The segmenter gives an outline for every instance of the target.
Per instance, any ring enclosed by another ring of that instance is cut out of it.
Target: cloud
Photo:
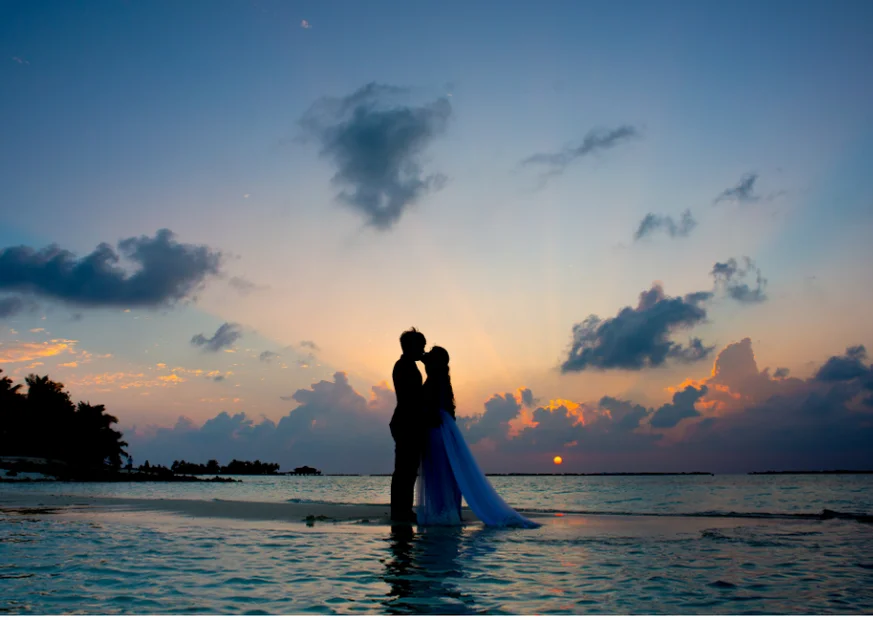
[[[73,352],[73,348],[78,342],[74,340],[56,339],[40,343],[30,342],[15,342],[7,344],[0,343],[0,363],[21,363]]]
[[[101,243],[93,253],[78,259],[70,252],[53,245],[41,250],[35,250],[25,246],[9,247],[0,251],[0,291],[12,291],[44,296],[75,305],[93,307],[151,307],[166,306],[190,297],[201,288],[207,277],[218,273],[222,258],[221,253],[212,250],[207,246],[176,243],[172,231],[163,228],[152,238],[144,236],[125,239],[119,242],[116,251],[109,244]],[[136,267],[130,273],[119,266],[122,259]]]
[[[308,348],[314,351],[320,351],[319,347],[312,341],[304,340],[299,343],[300,348]]]
[[[699,399],[707,393],[708,389],[705,385],[698,388],[691,386],[687,386],[684,390],[674,393],[672,403],[664,405],[657,409],[650,420],[650,425],[654,428],[673,428],[683,419],[694,417],[699,417],[700,413],[696,410],[695,405]]]
[[[754,173],[747,173],[741,179],[738,184],[730,188],[726,189],[714,199],[714,205],[724,201],[740,203],[751,203],[759,201],[762,198],[754,193],[755,185],[758,179],[758,174]]]
[[[569,471],[689,471],[742,472],[759,469],[873,468],[873,455],[868,448],[873,440],[871,389],[856,372],[842,373],[846,380],[822,381],[816,375],[809,379],[771,378],[767,370],[759,371],[749,338],[727,345],[719,354],[709,376],[673,387],[670,402],[651,408],[609,395],[589,404],[554,398],[543,404],[527,387],[494,395],[485,402],[483,412],[457,421],[485,472],[553,471],[552,456],[562,454]],[[286,469],[306,464],[329,472],[390,473],[394,448],[387,427],[395,402],[393,391],[384,383],[373,387],[368,397],[355,391],[344,373],[335,373],[331,380],[320,381],[281,399],[297,403],[280,421],[254,420],[247,414],[222,412],[200,426],[182,417],[173,428],[150,427],[124,432],[138,463],[145,459],[166,464],[180,458],[203,462],[213,457],[225,463],[233,458],[279,462]],[[857,359],[863,352],[852,346],[842,358]],[[142,377],[121,377],[117,381],[145,381]]]
[[[847,347],[845,355],[830,357],[816,373],[816,379],[823,382],[841,382],[873,376],[873,366],[868,366],[864,362],[867,357],[866,348],[862,345]]]
[[[217,352],[231,346],[243,335],[240,324],[225,322],[217,330],[211,338],[207,338],[202,334],[198,334],[192,337],[190,341],[192,345],[200,347],[206,351]]]
[[[508,392],[501,395],[496,393],[485,404],[484,412],[472,418],[466,419],[467,431],[466,439],[469,443],[473,444],[487,437],[506,436],[510,431],[510,422],[521,414],[522,408],[522,401],[513,394]]]
[[[23,65],[30,65],[30,62],[25,59],[22,58],[17,56],[12,56],[11,59],[18,64]]]
[[[259,285],[243,277],[233,276],[228,279],[229,286],[237,291],[240,295],[245,296],[255,291],[268,289],[270,287],[263,285]]]
[[[302,19],[304,20],[301,20],[300,27],[303,29],[311,29],[312,25],[306,19]]]
[[[625,431],[632,431],[640,427],[641,422],[649,415],[649,411],[644,407],[630,401],[617,399],[609,396],[604,396],[598,403],[599,407],[606,412],[613,423],[616,427]]]
[[[176,459],[203,462],[213,458],[225,463],[233,458],[277,462],[286,470],[301,465],[310,465],[329,473],[371,472],[376,473],[390,472],[393,462],[393,444],[388,427],[394,404],[393,392],[384,385],[374,386],[369,398],[357,393],[350,385],[345,373],[336,373],[330,381],[321,381],[294,393],[292,398],[299,404],[276,423],[265,418],[257,423],[244,412],[233,414],[223,412],[208,420],[200,427],[181,417],[174,428],[151,427],[132,430],[124,434],[138,463],[148,458],[153,463],[169,464]]]
[[[710,274],[715,278],[716,287],[721,286],[729,297],[741,303],[746,304],[760,303],[768,299],[764,291],[767,281],[763,278],[760,270],[749,257],[743,257],[744,265],[740,266],[737,260],[733,258],[724,263],[716,262]],[[753,288],[747,283],[739,281],[750,273],[755,273],[755,287]]]
[[[223,375],[217,375],[213,377],[213,381],[216,382],[222,382],[226,380],[226,377]]]
[[[779,379],[788,377],[790,373],[789,369],[784,367],[780,367],[776,369],[773,375],[774,378]]]
[[[580,145],[573,147],[568,147],[559,152],[534,154],[522,161],[522,165],[543,165],[547,167],[550,175],[561,174],[569,164],[578,159],[598,152],[610,149],[631,139],[641,137],[638,129],[629,125],[623,125],[613,129],[596,128],[589,131]]]
[[[671,216],[662,216],[649,213],[643,218],[634,234],[634,240],[637,241],[648,235],[654,234],[657,230],[662,230],[672,238],[677,237],[686,237],[696,227],[697,223],[691,215],[690,208],[682,213],[680,221],[677,224]]]
[[[264,350],[259,356],[259,361],[269,363],[274,359],[279,357],[279,354],[268,350]]]
[[[443,133],[453,108],[446,97],[417,107],[391,102],[408,91],[395,87],[371,83],[343,98],[322,98],[307,111],[300,122],[306,135],[314,137],[321,146],[320,154],[333,162],[336,171],[331,182],[342,189],[336,199],[364,215],[367,225],[386,231],[398,222],[403,213],[429,192],[438,190],[446,183],[446,176],[439,174],[424,175],[419,158],[436,137]]]
[[[684,362],[695,362],[708,356],[715,348],[704,345],[698,338],[690,338],[688,345],[682,345],[672,340],[674,332],[693,327],[706,319],[707,313],[702,304],[713,295],[707,292],[692,293],[681,297],[667,297],[660,285],[654,284],[650,290],[641,292],[637,308],[625,307],[613,318],[603,319],[593,315],[573,327],[573,337],[567,358],[561,365],[561,373],[578,372],[591,368],[600,370],[611,369],[637,370],[662,366],[669,360]]]
[[[9,318],[25,312],[32,312],[37,309],[37,305],[31,300],[13,296],[9,297],[0,298],[0,319]]]

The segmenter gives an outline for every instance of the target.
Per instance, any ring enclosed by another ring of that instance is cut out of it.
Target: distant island
[[[110,482],[118,481],[231,482],[235,480],[215,476],[209,479],[199,478],[182,471],[147,464],[137,469],[133,469],[131,457],[125,449],[129,445],[114,427],[119,420],[107,412],[104,405],[80,401],[76,405],[62,383],[50,380],[48,376],[28,375],[25,381],[28,390],[23,394],[21,384],[16,384],[0,370],[0,472],[3,481],[11,482],[28,480]],[[244,473],[235,469],[213,473]],[[239,469],[244,470],[247,462],[240,462]],[[127,459],[126,467],[122,469],[123,458]],[[254,469],[263,466],[255,461]]]
[[[795,470],[773,471],[761,471],[749,472],[748,475],[825,475],[848,474],[873,474],[873,470],[848,470],[838,469],[836,470]]]
[[[276,475],[280,467],[278,463],[263,463],[259,460],[251,461],[240,461],[235,459],[225,466],[221,466],[218,461],[213,459],[204,464],[189,463],[185,461],[174,461],[170,467],[170,471],[177,474],[202,475],[215,475],[219,474],[238,475]]]
[[[31,374],[26,378],[27,394],[21,392],[22,385],[13,383],[9,377],[0,375],[0,453],[7,461],[15,461],[17,468],[28,467],[42,474],[60,479],[77,480],[97,480],[117,474],[122,464],[122,458],[128,456],[121,432],[113,427],[119,420],[105,411],[104,405],[80,401],[76,405],[61,383],[51,381],[48,377]]]

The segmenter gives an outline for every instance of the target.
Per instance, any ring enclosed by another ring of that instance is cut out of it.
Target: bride
[[[478,466],[455,421],[455,405],[449,370],[449,354],[443,347],[435,346],[422,358],[427,375],[423,388],[425,408],[424,446],[417,486],[417,520],[420,525],[461,525],[461,499],[462,495],[476,516],[488,526],[533,528],[540,525],[521,515],[507,504],[493,488]]]

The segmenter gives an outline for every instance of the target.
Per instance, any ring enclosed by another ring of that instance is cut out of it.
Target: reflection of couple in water
[[[522,516],[508,505],[495,491],[478,466],[455,421],[455,405],[449,370],[449,353],[436,345],[427,353],[425,336],[413,328],[400,336],[402,355],[393,368],[393,376],[397,405],[389,427],[395,442],[395,467],[391,484],[391,517],[393,521],[426,525],[461,525],[461,496],[476,515],[487,526],[506,527],[537,527],[536,523]],[[416,361],[424,362],[427,380],[423,383]],[[417,516],[412,509],[416,483],[418,477]]]
[[[502,530],[487,528],[472,531],[454,527],[433,527],[421,528],[414,534],[412,524],[397,523],[392,526],[389,542],[390,556],[385,563],[383,578],[390,590],[383,604],[385,613],[411,615],[465,615],[498,612],[487,600],[476,601],[470,593],[463,594],[458,585],[472,579],[485,568],[475,569],[474,558],[494,552],[495,537],[503,536]]]

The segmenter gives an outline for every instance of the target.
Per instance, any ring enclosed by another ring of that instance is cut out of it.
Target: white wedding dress
[[[420,525],[461,525],[461,495],[473,512],[486,526],[503,527],[535,528],[541,525],[522,516],[505,502],[494,489],[477,464],[453,417],[444,410],[440,412],[441,424],[437,427],[426,429],[424,450],[417,485],[417,520]]]

